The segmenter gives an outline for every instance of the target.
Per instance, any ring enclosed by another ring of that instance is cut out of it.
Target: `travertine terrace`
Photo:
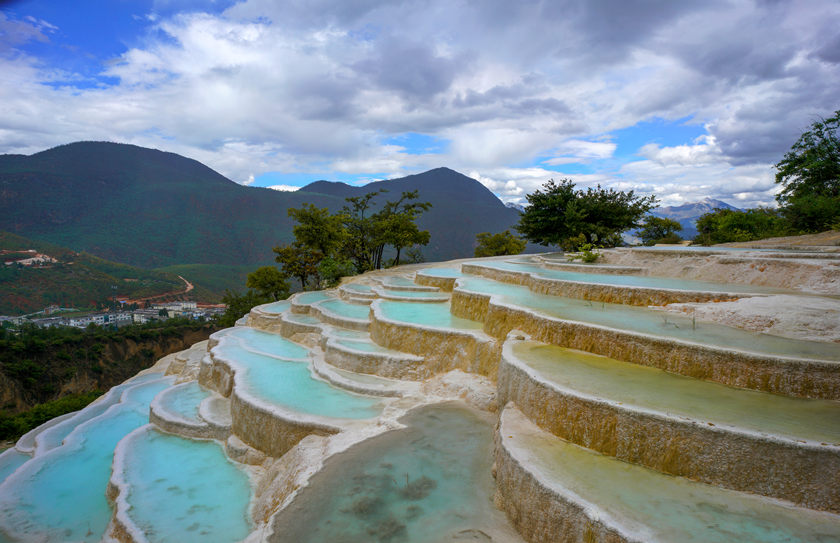
[[[652,249],[607,250],[597,265],[574,264],[561,254],[476,259],[398,268],[349,278],[337,289],[296,294],[288,300],[256,307],[233,328],[166,360],[79,413],[41,426],[0,457],[0,531],[10,540],[55,540],[59,530],[73,540],[159,541],[199,536],[252,541],[318,541],[342,532],[351,541],[518,541],[541,542],[650,541],[840,541],[840,252],[820,248],[774,249]],[[53,487],[49,466],[61,465],[61,472],[95,469],[75,458],[101,440],[104,504],[89,506],[102,525],[82,530],[72,518],[53,520],[48,504],[31,505]],[[122,433],[102,441],[95,432],[113,417]],[[365,471],[341,481],[347,469],[365,460]],[[208,487],[215,485],[231,489],[221,503]],[[331,495],[350,501],[325,505]],[[465,499],[455,489],[476,488]],[[472,459],[453,471],[454,459]],[[477,435],[462,438],[466,428],[476,428]]]

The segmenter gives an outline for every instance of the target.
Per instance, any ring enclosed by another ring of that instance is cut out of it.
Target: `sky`
[[[240,184],[290,189],[321,179],[361,184],[447,166],[478,180],[506,202],[525,204],[525,197],[550,179],[570,178],[581,188],[597,185],[655,195],[664,207],[713,197],[743,208],[774,204],[774,165],[811,123],[840,109],[840,3],[836,0],[783,1],[597,0],[562,1],[370,0],[84,0],[0,0],[0,153],[29,154],[77,140],[118,141],[174,152],[200,161]]]

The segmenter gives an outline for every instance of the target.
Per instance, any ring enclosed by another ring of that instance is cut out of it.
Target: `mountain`
[[[661,207],[651,211],[651,214],[663,218],[669,218],[677,221],[683,226],[683,230],[679,234],[685,239],[693,239],[697,234],[695,223],[700,216],[719,208],[723,209],[738,210],[739,209],[723,201],[709,198],[706,198],[698,202],[689,203],[678,206],[673,206]]]
[[[431,234],[431,242],[421,250],[428,261],[446,260],[467,257],[473,255],[476,234],[480,232],[498,232],[511,228],[518,222],[519,212],[504,205],[492,192],[475,180],[448,168],[438,168],[419,174],[391,180],[373,182],[361,187],[357,187],[338,182],[317,181],[301,188],[298,193],[322,194],[340,198],[342,202],[344,198],[364,195],[372,191],[383,190],[389,191],[377,197],[374,202],[380,205],[387,200],[395,200],[404,192],[419,191],[419,201],[429,201],[432,205],[431,209],[424,213],[417,222],[421,229],[428,229]]]
[[[344,198],[382,189],[390,191],[379,200],[398,198],[402,191],[419,190],[421,201],[430,201],[434,206],[417,221],[431,233],[431,244],[421,250],[428,262],[471,256],[477,232],[496,232],[511,228],[518,220],[518,211],[508,208],[479,182],[444,167],[416,175],[372,183],[364,187],[319,181],[292,193],[239,185],[199,162],[175,154],[130,145],[101,142],[76,142],[31,155],[0,155],[0,230],[54,243],[76,251],[85,251],[100,257],[145,268],[196,265],[255,266],[273,262],[272,247],[292,241],[292,223],[286,209],[308,203],[336,211],[344,205]]]
[[[32,313],[53,304],[65,307],[93,307],[115,297],[139,298],[183,291],[186,285],[176,274],[147,270],[105,260],[86,253],[78,253],[69,249],[51,244],[32,240],[6,232],[0,231],[0,314],[10,315]]]

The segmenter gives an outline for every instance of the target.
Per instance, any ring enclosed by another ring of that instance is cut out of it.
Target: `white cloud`
[[[300,189],[300,187],[291,185],[280,184],[276,185],[272,185],[267,187],[265,187],[274,190],[281,191],[292,192],[296,191]]]
[[[376,3],[315,1],[279,4],[270,0],[243,0],[219,16],[195,12],[147,17],[150,33],[101,71],[119,83],[76,86],[85,77],[26,54],[22,47],[33,40],[48,43],[57,34],[53,22],[0,15],[0,151],[29,153],[70,141],[95,139],[128,142],[176,152],[197,159],[243,185],[265,172],[328,172],[396,177],[443,165],[468,173],[506,200],[518,202],[550,178],[571,177],[583,187],[598,183],[660,194],[663,202],[678,203],[704,196],[770,204],[775,189],[770,168],[814,117],[839,109],[840,65],[824,44],[836,41],[840,24],[840,5],[830,0],[813,0],[805,10],[782,2],[720,4],[673,2],[648,7],[607,0],[581,3],[571,11],[562,2],[535,4],[494,0],[482,5],[444,1]],[[707,138],[681,145],[640,142],[640,160],[625,165],[608,133],[654,117],[674,121],[688,117],[708,128]],[[412,154],[410,149],[382,142],[407,131],[428,134],[450,142],[440,154]],[[599,174],[564,174],[564,165],[589,164]],[[178,4],[168,0],[161,4],[171,14]],[[199,5],[191,0],[183,4],[193,10]]]

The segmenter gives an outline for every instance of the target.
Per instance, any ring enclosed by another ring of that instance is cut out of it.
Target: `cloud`
[[[279,191],[292,192],[296,191],[300,189],[300,187],[291,185],[280,184],[278,185],[273,185],[265,187],[270,189]]]
[[[630,2],[606,0],[527,3],[492,0],[482,3],[404,0],[395,2],[311,0],[280,3],[268,0],[220,3],[212,13],[201,13],[201,4],[192,0],[158,0],[153,11],[137,18],[145,31],[120,56],[104,58],[97,84],[61,65],[52,65],[31,45],[59,47],[57,22],[27,17],[22,3],[17,14],[0,13],[0,151],[29,153],[70,141],[96,139],[128,142],[172,151],[200,160],[237,182],[249,184],[254,176],[273,171],[396,177],[443,165],[471,174],[507,201],[518,202],[550,178],[570,177],[583,186],[598,184],[659,193],[664,201],[678,203],[700,196],[770,204],[774,193],[771,168],[816,116],[826,116],[840,107],[840,59],[838,52],[840,6],[832,0],[812,0],[806,8],[785,2]],[[666,124],[687,118],[707,129],[699,141],[663,143],[650,137],[628,144],[610,135],[656,118]],[[417,133],[449,142],[435,153],[413,154],[392,142],[403,133]]]

